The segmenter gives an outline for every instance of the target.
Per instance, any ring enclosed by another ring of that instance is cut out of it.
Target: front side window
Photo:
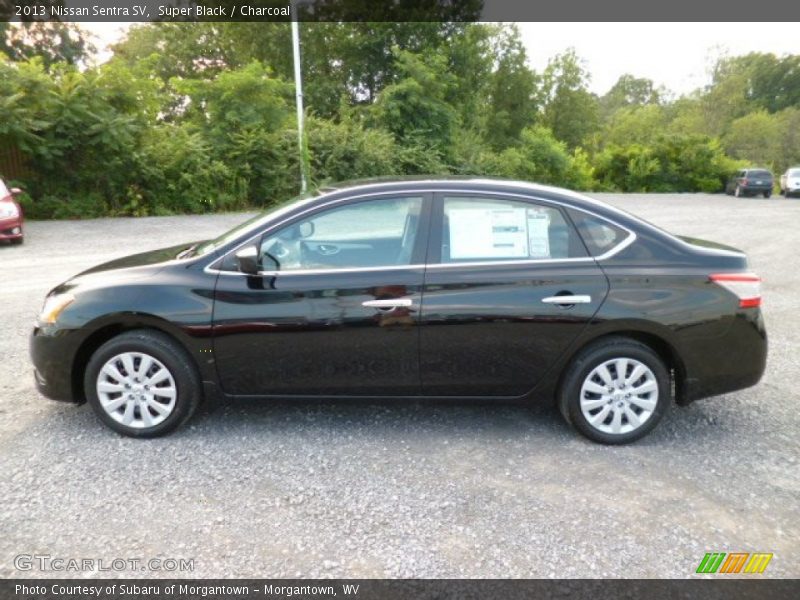
[[[260,244],[260,257],[263,270],[295,271],[300,270],[339,269],[401,266],[411,264],[420,224],[420,217],[423,201],[423,197],[402,197],[373,199],[329,209],[264,236]]]
[[[534,203],[502,199],[454,196],[444,198],[442,242],[441,256],[444,263],[483,261],[541,260],[586,257],[586,250],[572,227],[559,209]]]

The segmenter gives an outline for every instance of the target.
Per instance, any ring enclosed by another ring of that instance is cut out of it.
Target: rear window
[[[748,176],[750,177],[771,178],[772,176],[771,172],[764,170],[748,170]]]
[[[592,256],[599,256],[609,251],[626,239],[630,235],[626,230],[603,219],[580,211],[570,210],[570,215],[579,233]]]

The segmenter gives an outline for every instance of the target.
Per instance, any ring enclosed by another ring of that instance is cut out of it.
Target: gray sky
[[[629,73],[639,77],[646,77],[678,94],[685,94],[706,84],[709,80],[708,71],[715,58],[722,54],[738,55],[753,51],[772,52],[778,55],[789,54],[800,54],[800,40],[795,23],[662,23],[518,23],[532,67],[541,72],[551,57],[571,47],[585,60],[585,64],[592,76],[591,90],[604,95],[622,74]],[[102,59],[110,55],[103,51],[107,44],[119,40],[129,23],[82,23],[84,27],[97,35]]]

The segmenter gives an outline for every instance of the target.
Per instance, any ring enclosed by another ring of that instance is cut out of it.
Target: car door
[[[428,194],[395,194],[345,200],[298,217],[276,227],[268,228],[251,242],[256,245],[262,270],[254,277],[231,270],[220,272],[215,294],[213,334],[215,359],[223,392],[234,395],[412,395],[420,393],[418,350],[420,306],[431,199]]]
[[[608,293],[608,280],[586,249],[565,211],[557,205],[531,199],[487,194],[444,193],[436,195],[428,253],[430,259],[423,289],[420,365],[423,394],[435,396],[518,396],[528,393],[589,323]]]

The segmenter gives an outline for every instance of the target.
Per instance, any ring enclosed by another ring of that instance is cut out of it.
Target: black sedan
[[[679,405],[755,385],[765,369],[767,346],[758,277],[749,271],[746,256],[736,249],[701,240],[675,237],[629,214],[577,193],[519,182],[471,179],[425,179],[365,182],[328,188],[267,212],[212,241],[139,254],[95,267],[61,284],[49,293],[30,340],[38,390],[52,399],[90,403],[103,422],[120,433],[143,438],[167,433],[188,420],[204,397],[339,397],[553,399],[568,422],[594,441],[620,444],[638,439],[653,429],[674,401]]]

